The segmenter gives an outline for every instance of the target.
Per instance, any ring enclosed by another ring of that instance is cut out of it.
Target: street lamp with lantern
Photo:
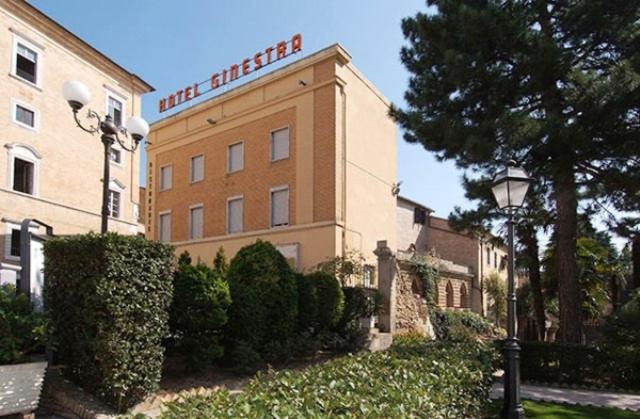
[[[136,116],[131,117],[125,124],[126,128],[116,126],[109,114],[102,119],[99,114],[88,108],[86,119],[95,119],[96,125],[83,126],[78,116],[78,112],[89,103],[91,96],[90,92],[84,84],[78,81],[67,81],[63,86],[63,95],[72,109],[75,122],[79,128],[91,134],[101,132],[101,138],[104,148],[103,188],[101,233],[105,234],[108,228],[109,206],[110,157],[112,145],[117,141],[122,148],[130,152],[135,152],[140,142],[149,132],[149,125],[143,118]],[[127,138],[130,136],[134,143],[129,146],[126,145],[118,134],[122,135]]]
[[[514,228],[513,215],[523,204],[527,192],[532,180],[523,168],[517,167],[515,161],[510,161],[505,169],[497,174],[493,181],[492,191],[500,210],[506,211],[508,218],[507,222],[508,234],[508,284],[507,305],[508,309],[507,318],[507,336],[505,347],[504,403],[503,414],[505,418],[524,418],[524,411],[520,398],[520,347],[515,333],[516,325],[516,296],[514,278]]]

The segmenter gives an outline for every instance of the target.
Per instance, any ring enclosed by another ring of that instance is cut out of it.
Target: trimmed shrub
[[[171,302],[174,259],[173,247],[136,236],[123,236],[110,233],[106,235],[91,234],[56,238],[45,242],[45,303],[52,325],[51,336],[60,362],[65,365],[65,375],[122,412],[158,388],[163,360],[162,339],[168,334],[168,309]]]
[[[281,344],[288,341],[293,337],[297,327],[298,297],[296,280],[293,272],[284,257],[271,243],[259,240],[253,244],[243,247],[231,261],[227,276],[230,288],[232,302],[227,332],[232,346],[241,341],[260,355],[266,360],[272,356],[279,358],[281,354],[271,354],[269,351],[275,343]]]
[[[313,283],[317,291],[318,304],[317,317],[317,322],[320,329],[327,330],[333,330],[340,320],[344,309],[344,293],[338,280],[331,274],[324,272],[314,272],[306,276]]]
[[[228,319],[227,310],[231,303],[229,288],[227,283],[218,271],[212,269],[201,263],[195,266],[185,263],[190,258],[181,256],[181,262],[174,276],[174,294],[170,312],[170,323],[172,335],[176,338],[179,351],[185,356],[188,369],[193,370],[211,363],[223,355],[222,336],[222,330]]]
[[[314,330],[317,328],[318,310],[318,296],[317,289],[310,277],[300,274],[296,274],[296,278],[298,286],[298,322],[300,331]]]
[[[484,318],[476,313],[468,311],[452,311],[435,308],[430,311],[430,318],[437,339],[442,340],[450,340],[457,341],[474,340],[482,336],[492,333],[492,328],[490,323]]]
[[[226,388],[206,395],[191,395],[164,405],[162,415],[163,419],[214,418],[232,418],[300,417],[311,418],[349,417],[394,418],[420,417],[425,418],[463,418],[480,417],[487,406],[491,384],[491,366],[492,350],[478,343],[429,342],[415,341],[395,343],[388,351],[349,356],[301,370],[261,374],[254,378],[242,392],[233,397]]]
[[[8,285],[0,286],[0,365],[20,363],[28,361],[30,355],[38,353],[44,353],[44,345],[46,340],[45,327],[45,318],[43,314],[34,311],[33,306],[26,295],[22,294],[16,295],[16,286]]]

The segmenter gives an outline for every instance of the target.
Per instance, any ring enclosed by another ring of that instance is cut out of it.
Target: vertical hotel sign
[[[226,68],[212,74],[211,77],[201,82],[197,82],[187,86],[159,100],[159,112],[164,112],[176,106],[196,98],[202,94],[207,93],[260,69],[263,67],[281,60],[302,50],[302,37],[300,33],[292,36],[289,41],[280,41],[274,46],[270,46],[263,50],[255,53],[252,58],[244,58],[240,64],[233,64]]]

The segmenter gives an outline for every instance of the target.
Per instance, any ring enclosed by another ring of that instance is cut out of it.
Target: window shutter
[[[228,233],[235,233],[243,231],[243,199],[235,199],[228,201]]]
[[[272,161],[283,159],[289,157],[289,128],[285,128],[277,131],[272,132],[271,157]]]
[[[166,166],[161,168],[160,179],[160,188],[161,190],[170,189],[172,186],[172,166]]]
[[[171,238],[171,214],[162,214],[160,217],[160,242],[169,242]]]
[[[243,169],[243,143],[240,143],[229,146],[228,151],[229,155],[228,160],[228,172],[234,172]]]
[[[200,207],[190,209],[190,239],[197,239],[202,238],[203,226],[203,209],[204,208]]]
[[[191,182],[200,181],[204,179],[204,156],[200,155],[201,156],[196,156],[191,159]]]
[[[288,189],[272,192],[272,226],[280,226],[289,224],[289,193]]]

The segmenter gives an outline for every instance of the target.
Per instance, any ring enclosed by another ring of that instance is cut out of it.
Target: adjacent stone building
[[[88,107],[103,115],[110,114],[119,123],[141,112],[141,95],[154,90],[148,83],[117,64],[28,3],[22,0],[1,0],[0,5],[0,67],[6,70],[0,78],[0,90],[3,94],[0,106],[0,206],[0,238],[3,244],[0,259],[0,282],[15,282],[20,272],[20,225],[25,218],[37,219],[53,227],[54,235],[74,234],[100,230],[102,195],[103,146],[98,136],[92,136],[76,127],[72,113],[62,94],[62,86],[66,80],[81,80],[94,94]],[[114,147],[111,168],[112,178],[107,180],[111,188],[111,209],[110,230],[126,234],[135,234],[144,230],[138,219],[139,152],[133,154]]]

